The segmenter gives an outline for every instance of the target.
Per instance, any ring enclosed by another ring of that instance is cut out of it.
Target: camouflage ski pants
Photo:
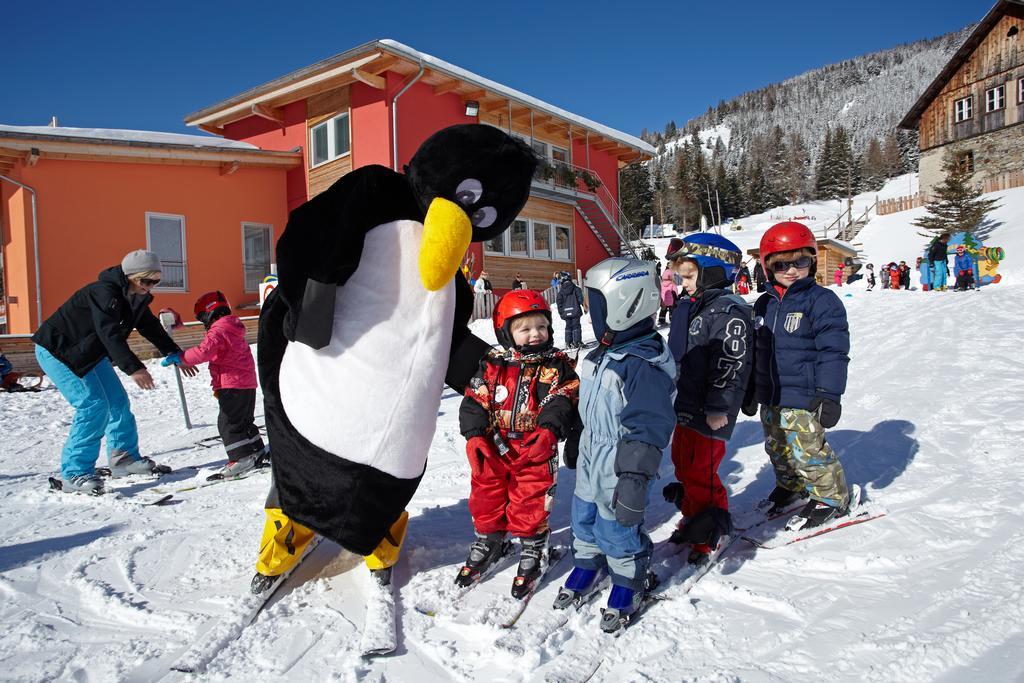
[[[764,405],[761,409],[760,415],[765,436],[765,449],[775,470],[777,485],[793,491],[804,491],[812,498],[836,507],[847,507],[850,495],[843,468],[834,451],[826,441],[825,430],[820,424],[815,413],[807,410]]]

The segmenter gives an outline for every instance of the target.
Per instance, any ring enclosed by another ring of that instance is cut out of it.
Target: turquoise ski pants
[[[79,377],[43,347],[35,345],[35,354],[40,367],[75,410],[70,433],[62,451],[61,474],[64,479],[94,472],[102,438],[106,438],[108,457],[124,452],[136,459],[140,458],[136,420],[132,414],[128,396],[109,360],[105,359],[83,377]]]

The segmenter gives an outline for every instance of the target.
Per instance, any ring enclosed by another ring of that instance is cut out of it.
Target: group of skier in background
[[[944,234],[936,237],[929,245],[924,256],[918,257],[914,267],[918,272],[921,291],[947,291],[949,274],[948,250],[949,234]],[[871,292],[880,279],[882,289],[902,289],[909,290],[911,286],[911,268],[905,261],[885,263],[879,268],[877,279],[874,264],[867,264],[865,269],[866,273],[867,290]],[[974,290],[977,286],[974,276],[974,261],[963,244],[958,244],[955,249],[953,268],[954,281],[953,290],[958,291]],[[842,265],[835,272],[836,285],[842,286],[841,273]]]

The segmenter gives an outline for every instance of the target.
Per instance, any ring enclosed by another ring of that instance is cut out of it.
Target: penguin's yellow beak
[[[419,256],[419,268],[422,282],[428,291],[437,291],[446,285],[454,276],[471,241],[472,235],[472,227],[469,217],[460,206],[444,198],[438,197],[432,200],[426,215]]]

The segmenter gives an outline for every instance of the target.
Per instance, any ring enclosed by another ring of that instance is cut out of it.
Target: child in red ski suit
[[[221,291],[207,292],[197,300],[194,310],[197,319],[204,324],[207,332],[200,345],[166,357],[161,365],[176,364],[191,367],[208,361],[212,387],[219,404],[218,429],[227,453],[228,463],[217,473],[207,478],[212,480],[238,476],[253,469],[267,465],[267,450],[254,420],[257,380],[254,360],[246,338],[246,328],[238,317],[231,314],[229,304]]]
[[[464,587],[478,581],[487,569],[511,549],[505,533],[520,538],[522,549],[518,571],[512,586],[512,596],[521,599],[530,593],[547,565],[548,516],[552,505],[558,464],[557,442],[565,438],[575,421],[579,384],[572,361],[563,353],[553,348],[550,309],[541,295],[531,290],[512,290],[496,305],[493,318],[497,338],[506,350],[492,350],[481,362],[481,367],[468,386],[460,410],[460,430],[467,439],[467,454],[471,469],[471,491],[468,504],[477,537],[455,582]]]
[[[898,290],[900,287],[900,272],[896,262],[889,263],[889,270],[888,272],[890,280],[889,288]]]

